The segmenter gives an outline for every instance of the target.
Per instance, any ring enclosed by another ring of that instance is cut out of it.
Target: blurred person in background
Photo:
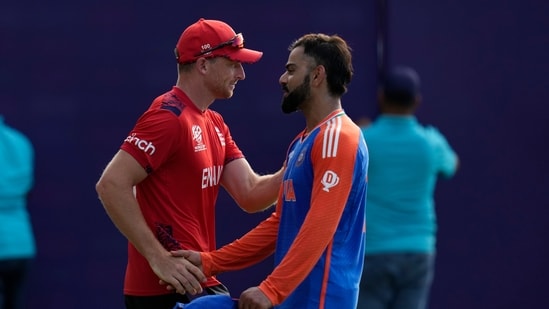
[[[0,115],[0,309],[24,309],[24,289],[27,275],[30,265],[36,254],[35,241],[31,222],[27,207],[27,199],[34,182],[34,151],[31,141],[21,132],[5,124],[3,119]]]
[[[414,69],[407,67],[396,67],[388,72],[384,79],[379,93],[380,115],[371,123],[363,126],[362,130],[370,152],[369,179],[369,187],[367,195],[365,261],[360,287],[358,309],[427,309],[430,288],[434,275],[436,228],[436,219],[434,197],[435,186],[439,176],[447,178],[452,177],[458,168],[458,157],[443,135],[435,127],[420,125],[414,114],[421,100],[420,87],[420,78]]]

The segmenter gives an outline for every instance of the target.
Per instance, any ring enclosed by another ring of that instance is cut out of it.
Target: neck
[[[203,112],[208,109],[210,105],[214,102],[215,98],[209,95],[209,91],[204,88],[204,84],[195,80],[191,78],[182,78],[181,76],[177,78],[176,87],[182,90],[189,98],[196,107]]]
[[[311,101],[309,104],[306,104],[306,108],[302,109],[303,113],[305,117],[306,125],[306,132],[310,132],[312,130],[322,122],[329,115],[334,112],[342,109],[340,99],[338,98],[333,98],[329,97],[328,99]]]
[[[400,116],[413,115],[418,105],[418,101],[417,100],[412,104],[408,105],[404,105],[404,106],[385,101],[381,100],[380,105],[380,112],[384,114],[398,115]]]
[[[392,110],[384,110],[383,109],[382,114],[390,115],[403,116],[409,116],[413,115],[413,112],[411,111]]]

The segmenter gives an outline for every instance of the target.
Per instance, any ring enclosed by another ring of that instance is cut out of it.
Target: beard
[[[283,98],[281,106],[283,112],[287,114],[297,111],[301,104],[307,100],[310,96],[310,88],[309,86],[310,78],[307,74],[302,84],[292,91],[291,91]]]

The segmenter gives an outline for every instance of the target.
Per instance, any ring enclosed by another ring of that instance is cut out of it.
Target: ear
[[[419,107],[422,102],[422,96],[420,95],[416,95],[414,103],[414,107],[415,109]]]
[[[196,62],[195,67],[200,73],[205,74],[208,70],[208,62],[206,58],[202,57],[199,57]]]
[[[326,71],[324,66],[323,65],[319,65],[310,73],[312,73],[312,77],[311,81],[313,84],[314,85],[318,85],[322,83],[326,78]]]
[[[177,48],[174,48],[174,54],[177,61],[179,58],[179,54]]]
[[[377,92],[377,96],[378,102],[382,102],[385,98],[383,89],[381,88],[379,88]]]
[[[385,99],[384,90],[381,88],[379,88],[377,92],[377,104],[379,108],[383,108],[383,107],[385,103]]]

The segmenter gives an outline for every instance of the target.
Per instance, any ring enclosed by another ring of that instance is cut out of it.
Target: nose
[[[245,72],[243,67],[241,63],[238,63],[237,72],[237,78],[240,80],[244,80],[246,76],[245,77]]]
[[[285,71],[280,77],[279,80],[279,84],[283,85],[287,83],[287,75]]]

